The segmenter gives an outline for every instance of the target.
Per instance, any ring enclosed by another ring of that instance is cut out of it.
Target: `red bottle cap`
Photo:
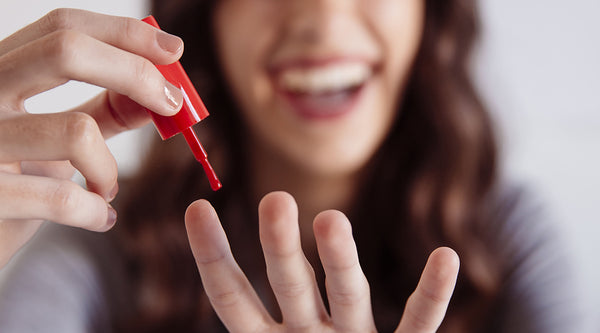
[[[163,116],[149,111],[155,125],[163,140],[170,138],[179,133],[182,132],[195,157],[202,164],[211,185],[211,188],[215,191],[221,188],[222,186],[209,162],[205,151],[192,128],[192,126],[206,118],[209,114],[201,99],[179,61],[169,65],[155,65],[168,82],[181,89],[183,96],[183,105],[180,111],[173,116]],[[157,22],[153,16],[149,16],[141,20],[159,29],[160,29]]]

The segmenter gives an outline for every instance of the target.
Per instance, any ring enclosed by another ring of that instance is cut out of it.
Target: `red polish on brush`
[[[206,118],[209,114],[201,99],[184,70],[179,61],[169,65],[155,65],[167,81],[180,88],[183,94],[183,105],[180,111],[173,116],[163,116],[149,111],[154,123],[163,140],[170,138],[181,132],[184,136],[195,157],[201,164],[207,176],[213,191],[219,190],[222,186],[207,158],[207,154],[193,130],[192,126]],[[149,16],[141,20],[159,29],[158,23],[153,16]]]

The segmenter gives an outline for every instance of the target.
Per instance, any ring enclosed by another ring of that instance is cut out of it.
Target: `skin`
[[[114,17],[77,10],[60,9],[52,12],[0,42],[0,123],[0,138],[2,145],[0,152],[0,267],[4,266],[15,252],[34,235],[44,219],[96,231],[107,231],[116,222],[116,213],[109,203],[118,192],[116,163],[104,140],[123,131],[141,126],[150,121],[144,107],[164,115],[173,115],[181,106],[181,95],[174,91],[175,105],[166,98],[165,87],[169,88],[165,80],[152,63],[167,64],[177,60],[183,52],[183,42],[177,37],[167,35],[135,19]],[[28,114],[23,106],[25,99],[74,79],[106,87],[106,91],[81,106],[63,113],[38,115]],[[87,180],[87,190],[69,180],[77,168]],[[162,49],[159,42],[170,46],[169,50]]]
[[[166,64],[176,61],[183,53],[183,43],[179,38],[165,34],[135,19],[108,16],[82,11],[61,9],[51,13],[0,42],[0,156],[0,267],[4,266],[15,252],[31,238],[43,220],[98,231],[106,231],[114,225],[117,216],[109,203],[118,193],[116,162],[103,141],[117,133],[146,124],[150,120],[144,108],[166,115],[173,115],[181,106],[181,97],[174,91],[175,103],[169,102],[165,95],[165,81],[151,63]],[[259,205],[260,237],[267,265],[267,274],[283,314],[283,323],[277,323],[271,318],[235,261],[215,211],[207,201],[199,200],[189,206],[185,219],[190,243],[206,291],[216,312],[232,332],[262,331],[375,331],[371,309],[368,283],[360,267],[349,221],[339,210],[324,210],[311,223],[316,249],[327,276],[327,292],[332,313],[326,312],[320,297],[312,268],[302,250],[298,207],[293,196],[284,192],[274,192],[264,196]],[[294,163],[297,153],[289,144],[302,151],[306,144],[327,134],[320,126],[289,124],[298,127],[296,133],[290,128],[290,137],[281,137],[280,147],[257,127],[252,132],[260,154],[274,152],[280,161],[300,165],[292,170],[304,180],[330,175],[336,182],[335,191],[353,186],[349,182],[388,132],[385,123],[395,116],[391,110],[397,101],[385,92],[400,89],[412,58],[406,56],[396,60],[385,52],[385,36],[362,30],[363,23],[352,21],[359,12],[357,8],[348,8],[344,21],[365,37],[364,42],[373,44],[381,59],[400,79],[382,75],[372,92],[373,108],[382,112],[372,116],[374,124],[366,124],[364,142],[358,142],[358,151],[340,157],[344,162],[337,166],[327,164],[320,154],[336,153],[336,141],[346,136],[350,126],[335,124],[323,148],[315,150],[314,163]],[[434,332],[441,323],[454,287],[459,265],[458,255],[450,249],[441,247],[431,254],[417,288],[409,300],[397,332]],[[27,114],[23,106],[25,99],[73,79],[108,88],[102,94],[75,109],[55,114]],[[377,1],[373,14],[384,18],[389,6],[405,2],[404,1]],[[82,188],[69,180],[76,168],[86,178],[87,188]],[[309,6],[322,5],[330,11],[342,1],[311,1]],[[231,84],[240,100],[246,98],[245,85]],[[284,2],[260,0],[256,6],[279,6]],[[319,208],[302,196],[299,201],[311,211]],[[313,187],[301,190],[284,182],[301,196]],[[318,22],[326,24],[332,12],[327,11]],[[247,1],[224,1],[223,5],[242,5]],[[300,11],[288,12],[305,14],[315,7],[300,7]],[[335,202],[341,205],[344,198],[333,194]],[[249,114],[261,108],[242,107]],[[264,112],[273,112],[267,103]],[[308,135],[305,142],[298,133]]]
[[[424,19],[424,2],[420,0],[365,0],[348,2],[343,0],[311,1],[257,1],[228,0],[219,2],[215,16],[215,26],[220,56],[226,76],[241,108],[250,133],[247,150],[252,151],[252,167],[256,201],[270,191],[285,188],[300,202],[302,223],[309,231],[313,216],[323,210],[333,208],[345,210],[364,171],[364,167],[388,134],[397,112],[397,104],[419,45]],[[346,117],[324,121],[313,121],[297,117],[277,94],[269,76],[269,69],[296,60],[319,61],[337,57],[363,59],[374,67],[374,74],[355,109]]]
[[[293,198],[286,192],[272,192],[264,197],[259,206],[259,220],[260,238],[267,268],[267,274],[283,316],[281,323],[275,321],[269,314],[232,255],[227,239],[214,210],[206,200],[199,200],[190,205],[186,213],[186,225],[191,246],[205,289],[213,307],[230,332],[376,332],[370,303],[369,285],[360,267],[356,246],[352,237],[350,221],[340,212],[335,210],[324,211],[315,217],[313,227],[319,253],[327,278],[327,292],[331,313],[327,313],[319,293],[313,270],[302,251],[297,219],[298,209]],[[459,267],[459,259],[455,252],[448,248],[438,248],[430,255],[417,287],[407,302],[404,314],[395,332],[417,333],[435,332],[441,323],[454,288]]]

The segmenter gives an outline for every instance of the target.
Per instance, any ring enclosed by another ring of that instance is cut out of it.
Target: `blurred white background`
[[[600,265],[598,258],[600,250],[600,173],[600,20],[596,19],[600,8],[599,0],[546,1],[522,0],[481,0],[481,5],[484,30],[475,68],[478,85],[500,126],[505,173],[527,183],[545,200],[551,213],[558,220],[571,248],[577,255],[577,265],[580,269],[581,289],[591,297],[589,307],[595,317],[594,332],[600,323]]]
[[[582,268],[581,287],[593,295],[600,296],[600,262],[596,256],[600,251],[600,196],[597,192],[600,188],[600,41],[600,21],[596,18],[600,9],[600,0],[574,0],[570,1],[548,0],[482,0],[481,5],[484,30],[474,66],[477,82],[498,123],[501,136],[505,171],[509,176],[526,182],[540,194],[561,225],[570,242],[571,249],[578,254],[578,265]],[[148,14],[147,3],[141,0],[62,0],[3,0],[0,13],[0,39],[5,37],[56,7],[78,7],[110,14],[142,18]],[[79,83],[70,83],[62,87],[28,100],[26,106],[31,112],[55,112],[75,106],[99,92],[99,88]],[[141,133],[154,131],[148,128],[124,134],[110,140],[109,144],[118,161],[121,174],[132,173],[138,165],[138,155],[144,146]],[[600,309],[600,301],[589,305],[591,309]]]

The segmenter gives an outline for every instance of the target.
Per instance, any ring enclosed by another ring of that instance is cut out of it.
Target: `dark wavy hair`
[[[353,211],[347,212],[351,219],[362,265],[371,287],[375,319],[379,330],[392,331],[400,319],[405,302],[416,285],[428,254],[436,247],[444,245],[454,248],[461,257],[462,266],[456,290],[441,331],[479,331],[491,309],[499,284],[498,264],[481,239],[478,228],[486,219],[485,200],[493,187],[496,177],[496,145],[490,120],[470,78],[468,60],[479,30],[475,0],[427,0],[424,35],[407,86],[404,90],[398,117],[389,136],[369,163],[370,175],[359,192]],[[113,232],[124,255],[133,305],[129,315],[116,319],[115,327],[123,331],[152,332],[171,331],[214,331],[221,325],[204,294],[187,239],[183,219],[186,206],[200,196],[209,199],[219,213],[237,259],[255,286],[269,290],[259,242],[255,206],[250,200],[243,140],[246,131],[235,102],[222,75],[212,29],[212,10],[217,1],[182,0],[152,1],[152,11],[164,29],[185,39],[186,49],[182,61],[212,115],[199,126],[199,133],[224,184],[223,190],[212,193],[199,165],[188,151],[182,137],[163,142],[155,140],[141,170],[121,194],[117,203],[121,222]]]

